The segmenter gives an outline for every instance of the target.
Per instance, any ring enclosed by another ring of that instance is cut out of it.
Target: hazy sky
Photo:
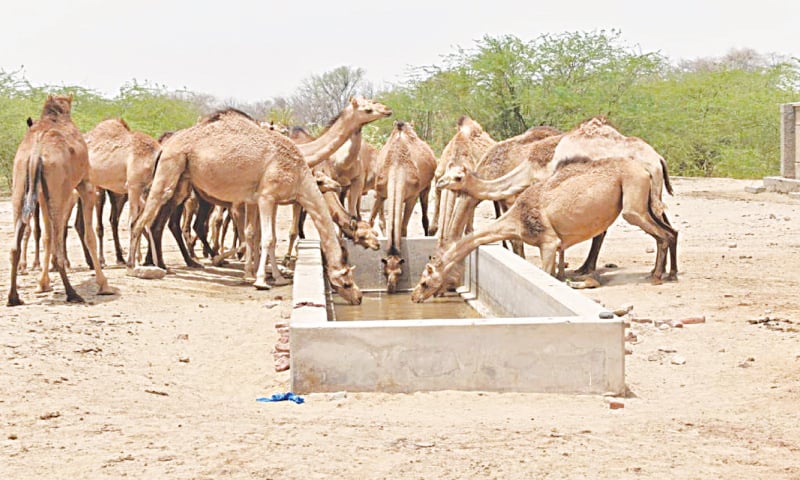
[[[435,64],[458,46],[469,48],[484,35],[512,34],[529,41],[544,33],[620,29],[623,43],[646,52],[658,51],[674,60],[723,55],[733,48],[750,47],[761,53],[776,53],[800,57],[800,2],[791,0],[762,0],[758,2],[686,0],[651,2],[612,0],[580,0],[552,2],[492,0],[484,1],[387,0],[319,1],[228,1],[112,0],[2,0],[0,35],[0,67],[8,72],[24,66],[25,75],[33,84],[79,84],[113,96],[123,84],[133,79],[215,95],[221,99],[252,101],[291,94],[304,78],[344,65],[365,68],[368,79],[378,85],[402,80],[409,67]]]

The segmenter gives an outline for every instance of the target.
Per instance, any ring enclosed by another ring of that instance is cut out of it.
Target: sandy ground
[[[257,397],[288,390],[288,372],[275,373],[271,351],[277,339],[274,325],[290,314],[291,286],[260,292],[241,282],[241,265],[199,272],[184,269],[171,239],[165,238],[169,262],[177,271],[160,282],[128,278],[119,266],[106,269],[117,295],[98,298],[92,276],[82,262],[73,232],[68,243],[76,268],[69,277],[90,303],[68,306],[56,275],[54,293],[34,295],[35,276],[22,277],[21,294],[27,305],[15,308],[0,307],[0,479],[58,478],[277,478],[445,478],[800,478],[800,200],[774,194],[748,194],[742,189],[759,181],[675,178],[676,197],[666,199],[673,222],[679,229],[680,281],[652,287],[645,278],[654,260],[651,237],[620,223],[609,232],[599,263],[619,266],[601,270],[602,287],[584,293],[612,308],[631,302],[635,318],[663,321],[705,316],[706,323],[664,329],[634,320],[625,374],[630,391],[622,409],[611,410],[602,396],[468,392],[452,391],[403,395],[348,393],[345,398],[309,397],[305,404],[255,402]],[[12,240],[10,202],[0,200],[0,240],[6,253]],[[580,245],[568,252],[568,262],[579,266],[589,246]],[[0,265],[0,287],[6,295],[10,269],[5,254]],[[479,211],[479,222],[488,221],[488,204]],[[529,260],[538,264],[536,249],[530,249]]]

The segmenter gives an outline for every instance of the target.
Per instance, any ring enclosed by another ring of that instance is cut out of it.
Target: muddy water
[[[443,297],[431,298],[420,304],[411,302],[410,292],[405,292],[394,294],[388,294],[384,292],[370,292],[364,294],[362,304],[356,306],[348,304],[338,297],[334,295],[334,308],[336,320],[343,320],[426,319],[480,318],[479,314],[464,301],[459,295],[449,294]]]

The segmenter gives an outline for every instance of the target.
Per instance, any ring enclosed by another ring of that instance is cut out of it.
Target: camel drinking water
[[[423,232],[428,233],[427,200],[436,165],[435,155],[429,146],[417,136],[410,124],[398,121],[386,143],[380,151],[378,159],[379,168],[376,178],[376,198],[369,222],[372,226],[377,215],[382,211],[384,203],[388,204],[387,213],[387,227],[385,233],[387,240],[387,256],[382,259],[384,266],[384,274],[387,278],[387,290],[392,294],[396,289],[397,282],[401,274],[404,261],[399,252],[401,237],[406,236],[408,224],[417,198],[419,198],[422,211]]]
[[[559,279],[564,277],[563,252],[572,245],[590,239],[607,230],[621,213],[627,222],[640,228],[656,239],[658,246],[656,264],[652,277],[654,283],[660,283],[663,274],[667,247],[676,241],[676,233],[656,212],[661,202],[653,188],[650,174],[639,161],[625,157],[616,157],[594,160],[582,156],[560,162],[554,175],[544,181],[529,186],[505,214],[491,223],[456,242],[434,261],[428,264],[412,294],[412,301],[421,302],[440,291],[452,272],[468,254],[480,245],[511,238],[516,238],[541,249],[542,269],[552,275],[556,275],[556,255],[560,254],[558,273]]]

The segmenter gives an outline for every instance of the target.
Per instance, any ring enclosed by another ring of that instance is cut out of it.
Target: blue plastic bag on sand
[[[284,393],[280,393],[274,394],[269,397],[261,397],[256,399],[257,402],[275,402],[288,400],[298,404],[304,403],[304,399],[297,395],[292,392],[288,392]]]

